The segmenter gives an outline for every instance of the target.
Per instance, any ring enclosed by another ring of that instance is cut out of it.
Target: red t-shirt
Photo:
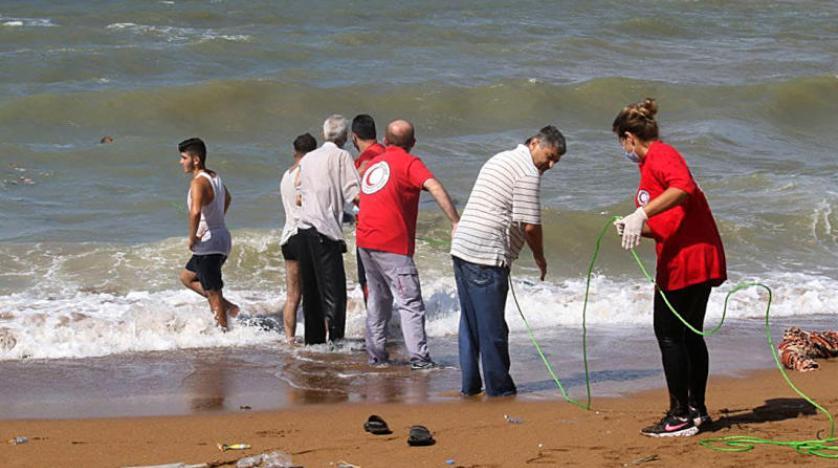
[[[364,175],[361,169],[362,164],[366,162],[367,163],[364,169],[366,169],[369,165],[369,161],[370,161],[385,151],[385,147],[379,143],[374,143],[365,149],[358,157],[355,161],[355,168],[359,171],[360,175]]]
[[[370,161],[385,151],[385,147],[379,143],[376,142],[365,149],[358,157],[355,161],[355,166],[357,171],[362,178],[366,170],[369,167]],[[356,223],[360,222],[361,214],[360,209],[356,215]]]
[[[689,195],[684,203],[649,218],[647,223],[656,242],[656,251],[658,256],[656,281],[661,288],[670,291],[709,281],[715,287],[727,280],[725,254],[719,233],[704,193],[695,182],[682,156],[672,147],[660,141],[655,141],[650,146],[646,155],[639,165],[641,177],[635,200],[636,207],[645,206],[652,200],[659,196],[669,187],[675,187],[684,191]]]
[[[356,234],[356,242],[359,247],[410,256],[414,255],[416,226],[420,194],[424,183],[434,176],[419,158],[408,153],[399,147],[389,145],[383,153],[371,161],[361,181],[360,202],[360,211],[363,215],[358,220]]]

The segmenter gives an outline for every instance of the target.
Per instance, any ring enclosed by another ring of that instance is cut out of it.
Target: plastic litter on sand
[[[241,443],[227,444],[217,443],[217,446],[220,451],[225,452],[229,450],[246,450],[251,448],[251,444]]]
[[[260,454],[240,459],[236,464],[236,468],[291,468],[297,466],[293,464],[291,455],[278,450],[273,452]]]

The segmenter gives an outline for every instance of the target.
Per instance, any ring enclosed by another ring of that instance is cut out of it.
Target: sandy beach
[[[624,397],[596,399],[590,413],[562,401],[528,402],[506,399],[486,401],[474,400],[435,404],[338,404],[312,405],[287,410],[226,412],[214,415],[99,419],[33,420],[0,420],[0,435],[4,441],[20,434],[31,440],[25,445],[0,444],[0,466],[133,466],[182,462],[192,464],[207,463],[211,466],[235,466],[236,460],[249,455],[279,450],[291,455],[294,463],[303,466],[337,466],[341,461],[364,467],[408,466],[458,466],[467,467],[580,465],[585,466],[671,466],[677,463],[687,466],[786,466],[790,464],[831,465],[829,460],[799,454],[788,448],[759,446],[749,453],[721,453],[698,446],[698,440],[716,436],[741,435],[787,440],[811,439],[828,431],[828,420],[790,390],[776,370],[761,370],[736,378],[711,378],[707,403],[715,422],[711,429],[689,439],[653,439],[641,436],[638,430],[661,415],[666,394],[661,388]],[[838,363],[826,361],[819,371],[790,375],[795,383],[828,410],[838,411],[838,396],[833,387],[838,378]],[[423,424],[431,430],[438,443],[429,447],[408,447],[406,440],[410,425]],[[363,431],[362,424],[371,413],[383,416],[394,433],[377,437]],[[252,450],[219,452],[217,443],[251,443]],[[521,420],[520,424],[507,423],[505,414]]]

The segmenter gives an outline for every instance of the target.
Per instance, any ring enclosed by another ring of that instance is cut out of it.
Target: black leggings
[[[701,410],[705,411],[705,393],[709,369],[709,358],[707,348],[703,337],[686,328],[682,322],[671,312],[659,294],[655,294],[654,307],[654,328],[661,352],[664,371],[670,397],[670,413],[680,416],[688,414],[688,405]],[[702,330],[711,287],[710,283],[703,283],[676,290],[663,292],[677,312],[697,330]]]

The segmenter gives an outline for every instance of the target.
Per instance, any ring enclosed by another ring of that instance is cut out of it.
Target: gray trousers
[[[410,361],[430,361],[430,356],[428,350],[425,329],[425,308],[422,298],[418,272],[412,257],[392,253],[360,248],[360,256],[365,268],[365,273],[369,291],[367,306],[366,333],[366,347],[370,363],[387,362],[386,339],[387,327],[392,314],[394,301],[399,314],[404,341],[410,356]]]

